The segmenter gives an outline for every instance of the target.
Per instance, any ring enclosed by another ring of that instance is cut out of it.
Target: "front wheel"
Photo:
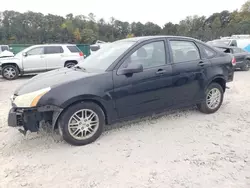
[[[210,114],[214,113],[219,109],[222,104],[224,96],[224,92],[223,89],[220,84],[216,83],[213,83],[208,86],[208,87],[205,94],[206,98],[205,101],[197,105],[198,109],[203,113]]]
[[[8,80],[13,80],[17,78],[18,78],[19,74],[19,72],[16,66],[12,65],[5,65],[2,70],[2,74],[3,78],[7,79]]]
[[[102,134],[104,126],[105,126],[105,116],[102,110],[97,104],[90,102],[82,102],[68,108],[62,115],[59,120],[59,129],[60,133],[65,141],[72,145],[80,146],[81,145],[85,145],[89,144],[93,142]]]

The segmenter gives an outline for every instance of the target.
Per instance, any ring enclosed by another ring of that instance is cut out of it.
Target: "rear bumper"
[[[13,127],[23,127],[25,131],[37,132],[39,129],[40,124],[42,121],[47,122],[51,122],[51,124],[55,123],[55,120],[56,122],[58,115],[55,119],[53,114],[59,114],[62,110],[61,108],[53,106],[43,106],[45,107],[33,108],[18,108],[14,107],[9,111],[8,118],[8,126]]]

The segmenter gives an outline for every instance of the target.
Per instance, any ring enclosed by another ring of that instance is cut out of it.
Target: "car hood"
[[[59,69],[40,74],[36,76],[29,80],[15,91],[13,95],[21,95],[32,92],[49,87],[53,88],[57,86],[58,85],[68,83],[77,80],[87,77],[88,77],[101,73],[93,72],[89,72],[78,69],[77,70],[72,68],[61,68],[63,69]]]

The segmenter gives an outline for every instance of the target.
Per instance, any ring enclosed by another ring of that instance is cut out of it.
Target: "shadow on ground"
[[[15,148],[15,152],[22,153],[26,151],[26,150],[30,152],[37,147],[42,148],[48,148],[52,149],[61,148],[71,148],[72,146],[66,143],[61,137],[58,130],[53,130],[47,126],[43,126],[38,133],[28,133],[24,136],[15,129],[17,135],[17,139],[13,141],[11,145],[7,146],[7,148],[3,147],[3,151],[8,148]],[[175,117],[179,117],[190,114],[189,112],[195,113],[195,112],[199,113],[195,107],[186,108],[179,110],[171,110],[149,116],[143,117],[128,121],[121,122],[111,125],[106,126],[103,135],[95,142],[90,145],[100,145],[102,137],[113,134],[117,131],[124,131],[124,129],[129,128],[134,126],[136,128],[146,126],[151,126],[161,120],[161,118],[167,118],[171,116],[171,118]]]

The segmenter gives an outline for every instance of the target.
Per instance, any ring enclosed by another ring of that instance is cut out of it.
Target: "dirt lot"
[[[0,79],[0,188],[26,187],[35,188],[39,187],[50,188],[78,187],[87,188],[130,188],[151,187],[166,188],[170,187],[197,188],[233,188],[250,187],[250,83],[250,72],[236,72],[234,83],[229,83],[230,89],[226,93],[223,106],[216,114],[210,115],[201,114],[195,109],[180,110],[166,113],[160,117],[153,117],[135,122],[131,122],[115,125],[108,129],[99,140],[92,144],[82,147],[72,147],[62,141],[59,136],[42,131],[38,134],[28,134],[25,138],[15,129],[6,127],[7,114],[10,107],[9,97],[15,89],[29,78],[24,78],[11,82]]]

